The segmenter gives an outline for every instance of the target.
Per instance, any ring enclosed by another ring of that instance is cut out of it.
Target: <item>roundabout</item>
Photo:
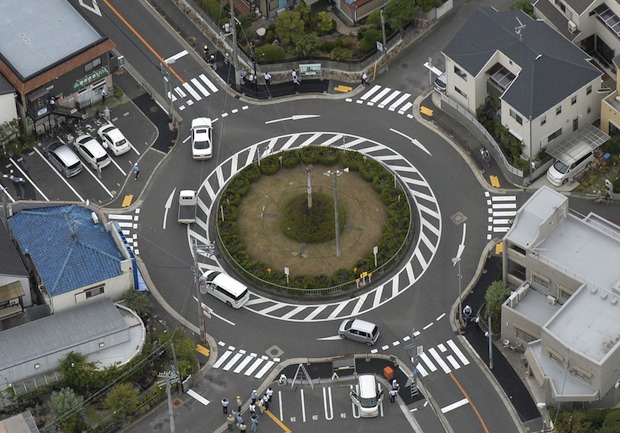
[[[336,320],[368,312],[390,301],[414,285],[424,274],[432,262],[441,239],[442,225],[441,212],[434,193],[424,177],[417,168],[400,154],[381,143],[361,136],[332,132],[308,132],[277,136],[253,144],[226,159],[204,180],[198,191],[198,214],[196,224],[188,229],[188,238],[190,251],[196,243],[209,243],[215,238],[211,229],[214,217],[221,209],[215,209],[218,194],[230,179],[243,168],[279,151],[296,149],[311,145],[335,147],[342,150],[354,150],[372,158],[388,167],[398,178],[413,200],[414,219],[419,227],[414,246],[407,255],[404,266],[370,290],[354,297],[342,301],[321,303],[283,302],[253,291],[249,301],[244,308],[257,314],[279,320],[295,322],[315,322]],[[205,253],[200,254],[199,267],[201,272],[212,270],[224,271],[224,267],[217,258]]]

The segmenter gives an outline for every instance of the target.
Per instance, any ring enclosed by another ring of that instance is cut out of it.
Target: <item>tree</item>
[[[298,39],[305,34],[304,27],[304,22],[301,18],[301,14],[297,11],[283,11],[278,17],[275,24],[277,33],[281,43],[286,46],[294,45]]]
[[[57,425],[63,433],[67,433],[80,432],[83,422],[82,418],[83,402],[83,397],[77,395],[71,388],[65,388],[52,393],[50,399],[50,409],[55,419]]]
[[[125,302],[127,307],[133,310],[143,319],[149,317],[152,311],[152,304],[147,295],[136,290],[130,289],[123,294],[123,299]]]
[[[485,294],[485,300],[488,314],[490,315],[493,323],[500,323],[499,320],[501,317],[501,307],[504,302],[509,296],[511,291],[505,283],[500,280],[492,283],[488,288]]]
[[[382,36],[380,31],[376,29],[368,29],[364,34],[361,40],[359,45],[360,49],[363,53],[368,53],[376,49],[376,45],[377,41],[382,41]]]
[[[514,11],[519,10],[521,10],[533,18],[534,18],[534,13],[532,4],[530,0],[518,0],[517,2],[512,5],[511,5],[510,9]]]
[[[296,50],[299,55],[305,57],[311,55],[313,51],[317,48],[318,44],[318,40],[314,35],[310,34],[304,34],[296,43]]]
[[[330,13],[327,11],[322,11],[318,13],[318,25],[321,32],[325,33],[329,33],[333,30],[334,26],[334,21],[331,17]]]
[[[138,396],[138,392],[130,383],[120,383],[110,389],[104,402],[104,406],[113,416],[116,421],[124,422],[136,411],[139,401]]]
[[[93,362],[87,362],[85,357],[79,353],[70,352],[65,359],[60,362],[60,369],[65,382],[69,387],[79,392],[89,392],[98,388],[97,381],[99,371]]]
[[[185,333],[180,330],[175,330],[177,331],[166,333],[162,338],[162,345],[173,339],[174,349],[178,365],[178,372],[181,380],[185,379],[195,371],[198,361],[196,353],[196,345]],[[171,345],[167,345],[166,353],[169,360],[173,360]]]
[[[384,8],[384,17],[386,21],[392,29],[402,29],[418,17],[419,13],[419,8],[416,3],[410,0],[389,0]]]

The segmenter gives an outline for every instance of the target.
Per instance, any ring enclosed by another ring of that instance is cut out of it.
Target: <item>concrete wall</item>
[[[0,123],[8,122],[18,118],[18,115],[16,106],[15,93],[10,93],[6,94],[0,95]]]

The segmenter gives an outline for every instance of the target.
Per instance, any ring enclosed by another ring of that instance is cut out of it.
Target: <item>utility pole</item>
[[[305,167],[305,169],[307,177],[307,190],[308,200],[307,198],[308,204],[308,209],[311,209],[313,205],[312,198],[312,193],[311,176],[310,174],[313,168],[312,164],[310,164]]]
[[[234,13],[234,4],[233,0],[229,0],[231,18],[230,22],[231,26],[233,49],[232,59],[235,72],[235,90],[239,91],[241,83],[241,80],[238,67],[238,53],[237,40],[236,23],[236,19]]]
[[[157,374],[159,375],[157,376],[164,381],[157,382],[161,385],[165,383],[167,396],[168,408],[170,427],[170,432],[175,433],[174,415],[171,396],[171,384],[178,382],[178,375],[176,371],[173,370]]]
[[[412,349],[413,354],[410,359],[411,359],[413,366],[412,371],[412,375],[410,384],[411,390],[411,397],[413,398],[418,394],[417,377],[417,372],[418,354],[422,352],[422,346],[418,347],[417,342],[417,337],[415,329],[412,329],[412,344],[405,346],[406,350]]]
[[[342,171],[338,170],[329,170],[323,174],[333,177],[334,185],[334,207],[335,223],[336,253],[336,257],[340,257],[341,255],[340,237],[339,218],[338,204],[337,193],[337,178],[343,174],[350,172],[348,167]]]
[[[382,29],[383,53],[383,59],[385,60],[387,48],[386,43],[385,25],[384,12],[382,8],[380,11],[381,25]]]
[[[458,265],[458,296],[459,294],[458,301],[458,316],[459,334],[462,334],[463,323],[462,310],[462,292],[461,281],[462,277],[461,272],[461,260],[460,256],[455,258],[452,258],[453,266]]]

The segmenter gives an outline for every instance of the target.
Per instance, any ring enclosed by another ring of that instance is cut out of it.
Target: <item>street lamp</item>
[[[453,267],[458,265],[458,289],[459,293],[458,304],[458,313],[459,329],[459,333],[463,332],[462,331],[462,292],[461,281],[462,277],[461,272],[461,257],[452,258]]]
[[[169,119],[172,120],[173,118],[173,109],[172,90],[172,86],[170,80],[170,70],[169,66],[175,63],[175,58],[169,58],[160,63],[160,71],[162,75],[164,82],[164,88],[167,96],[168,102],[168,109]]]
[[[336,251],[336,257],[340,257],[341,255],[340,239],[339,218],[338,206],[337,195],[337,178],[343,174],[349,172],[349,167],[343,169],[343,171],[337,170],[328,170],[324,175],[333,177],[334,185],[334,203],[335,225]]]

